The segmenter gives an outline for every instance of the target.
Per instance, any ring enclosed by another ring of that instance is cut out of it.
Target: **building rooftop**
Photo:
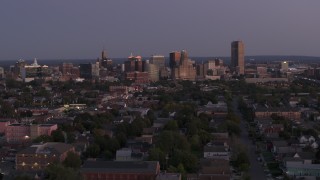
[[[31,146],[19,152],[18,154],[61,154],[65,152],[70,150],[70,149],[74,147],[72,145],[58,142],[47,142],[49,143],[41,144],[31,145]]]
[[[81,172],[94,172],[115,173],[152,173],[156,174],[158,169],[159,163],[160,162],[154,161],[86,161],[83,165],[81,169]]]
[[[56,125],[54,124],[41,124],[38,126],[43,127],[50,127]]]
[[[9,126],[29,126],[29,125],[17,123],[8,125]]]

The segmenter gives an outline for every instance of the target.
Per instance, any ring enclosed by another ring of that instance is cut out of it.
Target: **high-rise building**
[[[215,60],[215,64],[216,68],[218,66],[223,66],[223,60],[221,59],[216,58]]]
[[[244,59],[244,43],[241,41],[233,41],[231,44],[231,66],[234,72],[239,75],[243,75],[245,67],[244,69],[245,64]]]
[[[170,60],[169,64],[171,69],[172,69],[179,65],[180,63],[181,56],[181,52],[177,51],[173,51],[175,52],[172,52],[168,55],[170,56]]]
[[[99,63],[100,67],[101,68],[105,68],[109,70],[112,70],[112,59],[109,59],[107,56],[107,54],[105,50],[103,50],[101,54],[101,59],[98,59],[100,64]]]
[[[289,62],[285,61],[282,61],[281,64],[281,70],[280,68],[281,72],[287,72],[289,68]]]
[[[180,61],[178,66],[174,68],[174,79],[189,80],[194,81],[196,77],[196,69],[194,61],[190,60],[186,51],[184,50],[182,50],[181,53]]]
[[[128,72],[132,72],[136,71],[143,72],[144,68],[143,67],[142,57],[140,56],[136,56],[130,55],[132,56],[129,56],[127,61],[124,62],[125,66],[125,71]]]
[[[105,50],[103,50],[101,54],[101,58],[102,60],[106,60],[107,58],[107,54]]]
[[[80,77],[85,79],[89,79],[98,78],[99,76],[99,63],[97,62],[93,64],[89,63],[84,64],[80,64],[80,69],[79,67],[80,73]]]
[[[160,76],[159,72],[159,68],[156,64],[152,64],[149,62],[150,63],[146,63],[146,68],[149,76],[149,80],[153,82],[154,82],[158,81]]]
[[[13,74],[14,77],[21,77],[21,69],[28,64],[23,60],[21,59],[17,61],[14,66],[11,70]]]
[[[37,59],[34,59],[34,63],[33,63],[30,65],[25,65],[22,67],[20,67],[20,74],[22,79],[27,82],[30,81],[34,80],[35,78],[38,79],[44,79],[48,77],[50,77],[51,73],[49,67],[45,65],[42,66],[37,63]]]
[[[150,61],[150,63],[155,65],[158,66],[159,70],[160,69],[164,67],[165,67],[165,57],[162,55],[152,55]]]
[[[0,67],[0,79],[3,78],[4,78],[4,68],[2,67]]]

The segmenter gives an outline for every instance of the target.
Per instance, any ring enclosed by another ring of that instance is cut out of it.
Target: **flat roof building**
[[[83,165],[80,171],[83,176],[85,180],[93,180],[97,179],[102,180],[116,179],[127,180],[155,180],[157,176],[160,172],[160,166],[158,161],[101,161],[86,161]]]

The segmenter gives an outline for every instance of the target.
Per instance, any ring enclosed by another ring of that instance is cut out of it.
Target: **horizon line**
[[[22,59],[24,58],[14,59],[0,59],[0,63],[2,61],[12,61],[25,60],[27,61],[36,59],[41,61],[42,60],[50,61],[51,60],[97,60],[97,58],[42,58],[38,58],[34,57],[36,58],[30,58]],[[243,57],[259,57],[263,56],[268,57],[274,56],[275,57],[279,56],[279,57],[283,56],[292,57],[303,57],[316,58],[320,58],[320,56],[304,55],[246,55]],[[190,58],[194,57],[192,58],[231,58],[231,56],[189,56]],[[127,57],[107,57],[110,59],[127,59]],[[169,58],[169,56],[164,56],[165,58]],[[145,56],[146,58],[150,56]],[[142,57],[144,57],[143,55]]]

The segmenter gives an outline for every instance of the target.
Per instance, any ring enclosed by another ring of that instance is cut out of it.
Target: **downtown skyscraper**
[[[244,75],[244,69],[245,65],[244,58],[244,43],[241,41],[233,41],[231,44],[231,65],[232,71],[236,73],[238,75]]]

